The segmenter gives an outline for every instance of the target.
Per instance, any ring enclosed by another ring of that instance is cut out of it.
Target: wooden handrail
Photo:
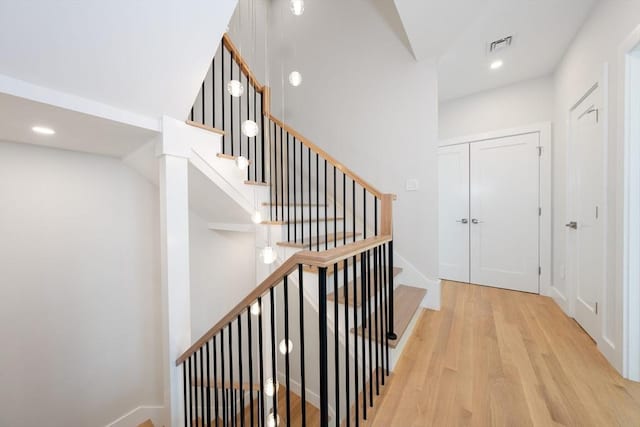
[[[230,52],[234,61],[238,64],[241,70],[249,80],[251,84],[255,87],[258,92],[263,93],[265,86],[259,83],[257,79],[253,73],[245,60],[241,55],[239,50],[233,43],[231,39],[226,32],[223,36],[223,42],[225,46]]]
[[[227,314],[177,359],[176,366],[178,366],[186,360],[217,334],[232,321],[271,288],[280,283],[284,277],[292,273],[300,264],[318,267],[329,267],[339,262],[386,243],[392,240],[391,235],[373,237],[321,252],[305,251],[297,252],[281,265]]]
[[[268,118],[284,130],[297,139],[301,141],[304,145],[334,166],[343,173],[348,176],[357,183],[378,198],[382,199],[385,194],[374,187],[354,172],[311,141],[300,133],[271,114],[268,114]],[[392,195],[394,200],[396,195]]]

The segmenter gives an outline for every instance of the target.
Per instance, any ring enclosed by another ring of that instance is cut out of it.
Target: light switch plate
[[[419,188],[419,181],[416,179],[408,179],[406,182],[406,191],[417,191]]]

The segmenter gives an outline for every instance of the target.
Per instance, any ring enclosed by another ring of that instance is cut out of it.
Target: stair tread
[[[418,310],[423,299],[427,292],[427,289],[413,287],[405,285],[399,285],[394,291],[394,303],[395,307],[394,316],[394,331],[397,336],[397,340],[389,340],[389,347],[395,348],[406,331],[411,320]],[[357,334],[362,335],[363,331],[363,327],[357,327]],[[369,337],[365,327],[365,337]],[[355,328],[351,328],[351,333],[355,332]],[[372,336],[375,335],[375,327],[372,332]],[[370,314],[375,317],[375,311]],[[378,336],[373,339],[378,341]]]
[[[219,158],[229,160],[233,160],[235,161],[239,156],[232,155],[228,154],[218,153],[216,156]],[[248,163],[251,164],[252,162],[253,161],[248,159]]]
[[[352,279],[348,284],[348,305],[353,306],[354,300],[354,280]],[[362,299],[361,296],[361,291],[360,276],[358,276],[355,289],[357,305],[356,306],[360,307]],[[338,301],[341,305],[345,303],[344,294],[344,286],[338,287]],[[393,267],[393,276],[395,277],[399,275],[404,269],[397,267]],[[328,294],[327,298],[329,301],[333,301],[335,297],[335,292],[331,292],[333,293]],[[373,274],[373,268],[369,271]]]
[[[220,129],[216,128],[196,122],[191,120],[187,120],[185,123],[188,125],[212,132],[221,135],[225,135],[225,131]]]
[[[310,239],[305,239],[304,241],[295,243],[293,242],[278,242],[277,245],[279,246],[297,248],[304,248],[309,246],[313,246],[327,242],[332,242],[335,240],[340,240],[345,236],[348,238],[356,237],[361,235],[361,233],[357,233],[349,232],[345,233],[339,232],[335,235],[332,233],[325,235],[315,236]]]
[[[303,224],[303,223],[307,224],[311,222],[325,222],[342,221],[345,219],[342,217],[329,217],[325,218],[315,218],[302,220],[300,219],[289,222],[292,224]],[[286,225],[288,222],[279,220],[280,221],[264,221],[260,224],[269,225]]]
[[[245,180],[245,182],[243,182],[247,185],[264,186],[266,187],[269,186],[269,183],[265,182],[249,180]]]

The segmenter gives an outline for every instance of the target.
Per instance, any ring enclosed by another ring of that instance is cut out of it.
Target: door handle
[[[479,224],[483,222],[484,221],[479,221],[478,219],[474,218],[470,221],[474,224]]]
[[[467,224],[468,223],[468,219],[466,218],[462,218],[461,220],[457,220],[456,222],[464,224]]]
[[[568,223],[564,225],[567,227],[576,230],[577,228],[577,222],[575,221],[571,221]]]

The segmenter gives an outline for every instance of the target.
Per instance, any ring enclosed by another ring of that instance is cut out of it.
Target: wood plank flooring
[[[441,311],[424,310],[396,368],[392,380],[385,388],[383,398],[377,402],[379,407],[365,425],[406,427],[415,426],[640,426],[640,384],[622,379],[599,352],[587,334],[548,297],[446,281],[443,285],[443,305]]]

